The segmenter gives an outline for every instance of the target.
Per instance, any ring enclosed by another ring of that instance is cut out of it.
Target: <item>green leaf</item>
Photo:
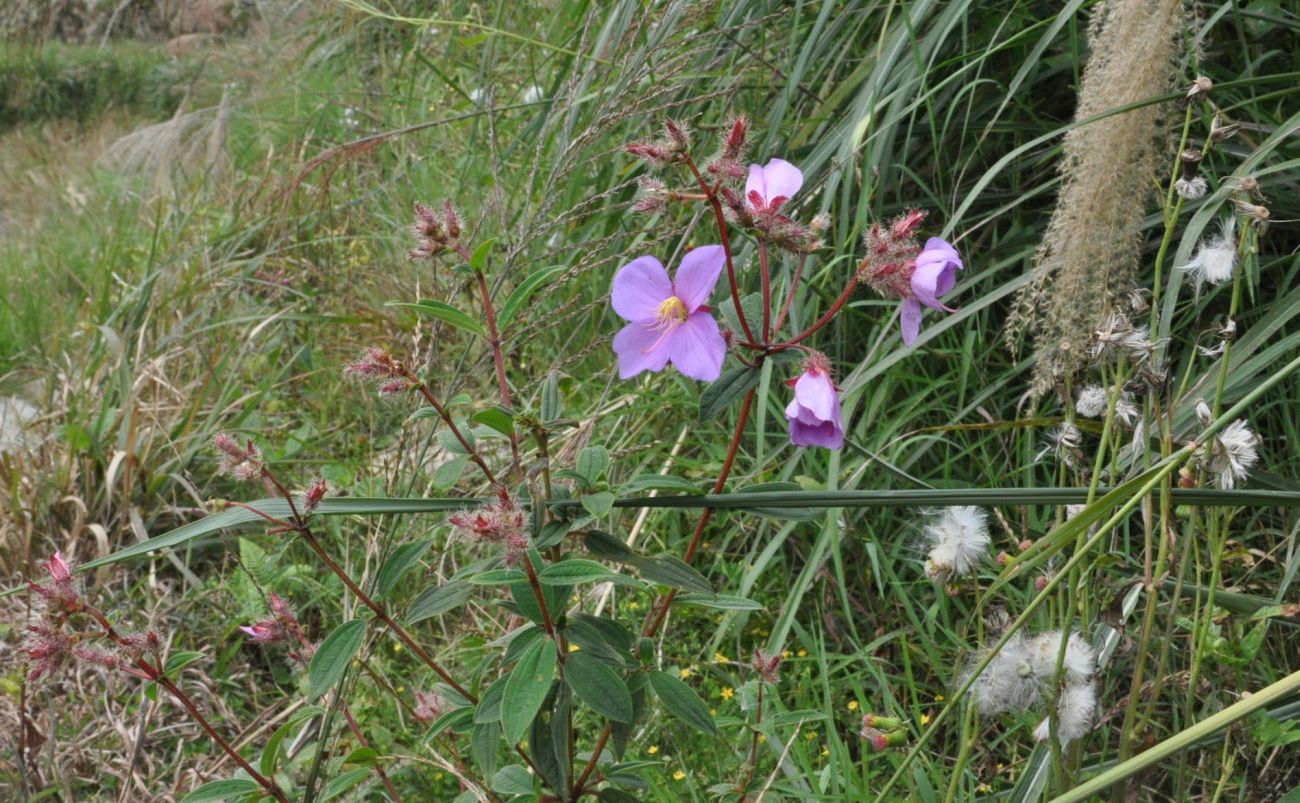
[[[179,652],[169,657],[164,667],[164,674],[170,677],[175,677],[177,673],[186,666],[202,659],[205,655],[200,652]]]
[[[501,733],[501,727],[495,723],[474,725],[471,736],[471,751],[484,776],[494,775],[498,758],[498,749]]]
[[[505,686],[502,702],[502,726],[507,742],[512,745],[518,743],[541,708],[554,677],[557,663],[557,654],[555,642],[548,638],[535,642],[521,657],[509,676]]]
[[[721,610],[742,611],[759,611],[764,610],[763,606],[759,603],[743,597],[719,594],[685,593],[677,596],[673,603]]]
[[[620,490],[622,495],[630,495],[641,492],[653,490],[660,491],[671,491],[694,495],[701,495],[706,493],[697,483],[682,477],[662,474],[643,474],[635,477],[623,484]]]
[[[741,364],[732,367],[723,372],[719,379],[709,385],[701,394],[699,402],[699,420],[703,422],[711,420],[741,396],[757,385],[761,376],[761,369]]]
[[[608,514],[612,508],[616,498],[612,492],[604,491],[603,492],[583,494],[580,497],[581,504],[593,517],[601,518]]]
[[[520,614],[536,624],[541,625],[543,621],[542,613],[531,585],[526,581],[510,584],[512,599]],[[557,617],[564,610],[572,589],[567,586],[543,585],[542,590],[548,611]]]
[[[479,322],[467,314],[444,302],[432,299],[421,299],[414,303],[404,302],[389,302],[386,306],[392,306],[416,309],[421,314],[430,316],[477,336],[484,336],[483,328]]]
[[[716,725],[706,705],[692,689],[680,679],[662,671],[654,670],[649,673],[649,685],[669,712],[690,726],[704,733],[714,734],[718,733]]]
[[[538,270],[531,274],[515,288],[503,305],[497,319],[499,331],[504,331],[522,309],[533,293],[557,274],[565,270],[565,266],[557,265]],[[546,406],[544,401],[543,406],[543,420],[549,420],[557,415],[548,416],[545,410]]]
[[[576,471],[588,480],[589,485],[595,485],[605,474],[610,464],[609,452],[602,446],[589,446],[581,450],[576,462]]]
[[[542,389],[541,400],[541,417],[543,422],[549,422],[559,418],[563,410],[558,387],[558,374],[554,371],[550,371],[547,376]]]
[[[408,608],[405,620],[410,625],[451,610],[465,603],[471,595],[473,588],[471,584],[463,580],[454,580],[443,586],[433,586],[420,593]]]
[[[469,264],[472,270],[481,272],[486,270],[488,259],[496,242],[496,238],[488,238],[479,243],[472,252]]]
[[[514,795],[527,795],[532,794],[534,790],[532,777],[526,768],[521,765],[511,764],[498,770],[491,780],[491,789],[499,794]]]
[[[526,579],[527,575],[523,571],[516,569],[498,569],[484,572],[470,577],[469,582],[475,585],[499,585],[515,583]]]
[[[402,545],[394,550],[379,571],[376,582],[376,590],[374,596],[377,600],[386,598],[402,578],[419,560],[431,544],[433,539],[426,539]]]
[[[359,619],[354,619],[339,626],[322,642],[312,659],[309,668],[309,701],[313,702],[326,692],[340,679],[364,641],[367,621]]]
[[[486,426],[508,437],[514,433],[514,422],[513,415],[502,407],[496,406],[480,411],[473,416],[473,420]]]
[[[218,801],[231,799],[260,790],[260,785],[250,779],[238,778],[213,781],[205,784],[192,791],[182,799],[180,803],[199,803],[203,801]]]
[[[597,582],[619,577],[617,573],[597,562],[584,559],[568,559],[548,566],[539,573],[539,581],[546,585],[571,585],[583,582]]]
[[[466,706],[448,711],[434,721],[424,738],[426,742],[432,741],[439,735],[449,729],[453,729],[462,724],[471,722],[475,712],[474,708]]]
[[[359,764],[372,765],[377,761],[379,754],[377,750],[371,747],[360,747],[355,749],[343,759],[343,764]]]
[[[473,721],[477,724],[499,722],[502,716],[501,709],[506,685],[509,679],[509,675],[503,675],[491,684],[481,695],[478,703],[474,709]]]
[[[594,555],[601,558],[621,562],[629,562],[642,557],[626,545],[624,541],[609,533],[598,530],[591,530],[584,533],[584,544],[587,550]]]
[[[433,476],[433,484],[440,490],[446,490],[454,486],[459,480],[468,464],[469,460],[468,456],[460,455],[444,462],[435,469]]]
[[[639,558],[630,562],[638,569],[643,579],[685,591],[691,591],[712,595],[714,589],[706,578],[698,571],[674,556],[665,554],[648,558]]]
[[[564,679],[575,694],[597,712],[608,718],[619,722],[630,723],[633,717],[633,704],[630,691],[622,678],[593,655],[579,651],[568,654],[565,666]]]
[[[323,803],[339,796],[356,786],[372,773],[371,769],[363,767],[340,774],[331,780],[325,787],[319,800]]]

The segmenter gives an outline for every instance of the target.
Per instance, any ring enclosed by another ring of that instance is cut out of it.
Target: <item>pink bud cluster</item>
[[[393,396],[402,394],[409,390],[412,386],[405,368],[385,350],[377,347],[368,347],[360,358],[344,366],[345,376],[371,381],[376,385],[380,396]]]
[[[409,253],[409,259],[418,262],[433,258],[447,249],[451,243],[459,238],[461,231],[461,219],[449,200],[444,200],[440,211],[435,211],[419,202],[415,203],[416,221],[413,228],[418,243]]]
[[[251,439],[244,445],[228,433],[219,433],[214,437],[213,444],[220,454],[221,459],[219,473],[235,477],[240,480],[252,479],[261,475],[264,465],[260,451]]]
[[[630,143],[624,147],[628,153],[657,165],[665,165],[683,161],[689,153],[690,141],[686,126],[678,121],[667,118],[663,135],[653,140],[644,140]]]
[[[74,566],[62,557],[61,552],[56,552],[42,565],[49,578],[43,583],[31,582],[28,587],[41,600],[36,619],[27,625],[22,648],[29,666],[29,681],[35,681],[53,676],[75,659],[113,669],[119,669],[138,677],[151,680],[149,675],[134,666],[146,653],[157,657],[162,645],[160,637],[155,633],[121,635],[114,630],[102,613],[86,603],[74,579]],[[89,631],[80,631],[68,624],[79,621],[88,617],[95,620],[99,628]],[[86,642],[107,639],[115,645],[116,653]]]
[[[886,298],[905,299],[913,295],[911,283],[916,258],[922,250],[916,238],[917,229],[926,216],[925,211],[911,210],[896,218],[888,225],[873,223],[864,238],[866,253],[858,269],[858,278]]]
[[[767,655],[762,649],[756,649],[751,660],[751,667],[758,675],[761,682],[775,686],[779,681],[782,658],[780,654]]]
[[[501,545],[506,551],[506,563],[514,563],[530,545],[528,533],[528,522],[526,514],[504,487],[498,487],[496,501],[484,505],[478,509],[461,511],[450,516],[448,521],[458,533],[474,540]]]
[[[431,723],[442,715],[447,709],[447,701],[435,691],[426,692],[417,690],[415,694],[415,705],[413,709],[413,713],[416,719],[425,724]]]

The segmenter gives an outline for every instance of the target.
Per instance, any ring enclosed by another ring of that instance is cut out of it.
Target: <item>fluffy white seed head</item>
[[[970,576],[986,557],[990,544],[986,511],[974,506],[956,506],[942,509],[934,519],[925,526],[923,533],[930,548],[925,565],[926,574],[933,582],[944,583],[953,578]]]
[[[1095,684],[1091,683],[1067,685],[1058,697],[1057,722],[1058,738],[1063,746],[1083,737],[1089,733],[1094,721],[1097,699]],[[1045,741],[1050,738],[1050,723],[1048,718],[1044,718],[1035,729],[1034,736],[1037,741]]]
[[[1179,269],[1187,272],[1196,283],[1198,290],[1206,283],[1220,285],[1231,279],[1236,265],[1235,217],[1230,216],[1223,222],[1217,235],[1201,242],[1191,261]]]
[[[1223,489],[1231,489],[1246,479],[1250,471],[1258,462],[1258,440],[1244,419],[1237,419],[1197,451],[1197,458],[1202,467],[1213,476],[1214,481]]]
[[[1096,668],[1096,655],[1091,645],[1078,633],[1074,633],[1069,636],[1062,665],[1065,680],[1070,684],[1079,684],[1091,681]],[[1032,638],[1028,643],[1029,656],[1035,675],[1045,682],[1051,681],[1055,676],[1063,635],[1060,631],[1048,631]]]
[[[1090,385],[1081,389],[1076,400],[1075,410],[1078,415],[1088,418],[1097,418],[1103,415],[1107,408],[1107,389],[1094,385]]]
[[[1175,184],[1175,190],[1178,195],[1185,200],[1197,200],[1203,197],[1206,193],[1208,186],[1206,179],[1200,176],[1196,176],[1190,179],[1184,178],[1179,178]]]
[[[979,675],[971,688],[972,698],[981,714],[992,715],[1007,711],[1025,710],[1040,700],[1043,686],[1041,681],[1034,671],[1028,641],[1018,632],[1003,647]],[[971,677],[976,666],[989,655],[989,651],[984,651],[973,658],[962,677],[962,684]]]

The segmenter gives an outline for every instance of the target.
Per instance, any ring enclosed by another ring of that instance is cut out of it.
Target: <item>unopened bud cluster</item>
[[[477,541],[498,545],[504,548],[507,563],[512,564],[520,558],[530,545],[528,519],[524,511],[506,489],[498,487],[496,500],[477,509],[461,511],[450,516],[447,521],[461,535]]]

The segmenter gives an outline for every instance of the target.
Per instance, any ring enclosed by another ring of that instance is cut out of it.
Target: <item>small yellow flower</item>
[[[716,652],[713,658],[715,663],[720,663],[724,664],[730,662],[730,659],[724,654],[720,652]]]
[[[442,772],[435,772],[433,778],[437,781],[441,781],[444,777]]]
[[[650,755],[656,755],[659,751],[658,745],[652,745],[647,748],[647,753]]]
[[[943,694],[936,694],[934,698],[936,702],[941,702],[945,700],[945,698]]]
[[[824,757],[829,755],[830,751],[828,745],[823,744],[821,751],[821,755]]]
[[[856,700],[850,700],[847,706],[849,711],[854,711],[858,710],[859,706],[859,702]]]
[[[817,738],[817,731],[806,731],[804,735],[806,740],[811,741]]]
[[[401,693],[405,691],[405,687],[400,685],[396,687],[396,692]]]
[[[760,743],[764,743],[768,740],[765,734],[759,734],[758,737],[758,742]]]
[[[631,601],[627,604],[627,608],[634,611],[639,609],[640,605],[637,601]]]
[[[798,657],[803,658],[808,656],[808,653],[806,649],[801,648],[797,653]]]
[[[393,652],[401,652],[404,646],[400,643],[393,643]]]
[[[579,645],[575,643],[570,643],[568,649],[570,653],[578,652],[581,649]]]
[[[920,724],[923,726],[928,725],[931,720],[930,716],[926,713],[922,713],[920,719]]]
[[[727,700],[731,700],[734,696],[734,690],[730,687],[723,687],[720,692],[723,699]]]
[[[690,677],[692,673],[690,667],[683,667],[679,672],[679,677],[682,679],[686,679]]]
[[[787,650],[783,650],[781,655],[783,659],[789,659],[792,655],[791,651]]]
[[[982,793],[987,793],[992,792],[992,787],[987,783],[980,783],[977,787],[976,791]]]
[[[679,781],[683,780],[686,776],[685,772],[681,770],[678,770],[673,773],[674,780]]]
[[[714,717],[718,716],[718,709],[716,708],[710,708],[710,715]]]

